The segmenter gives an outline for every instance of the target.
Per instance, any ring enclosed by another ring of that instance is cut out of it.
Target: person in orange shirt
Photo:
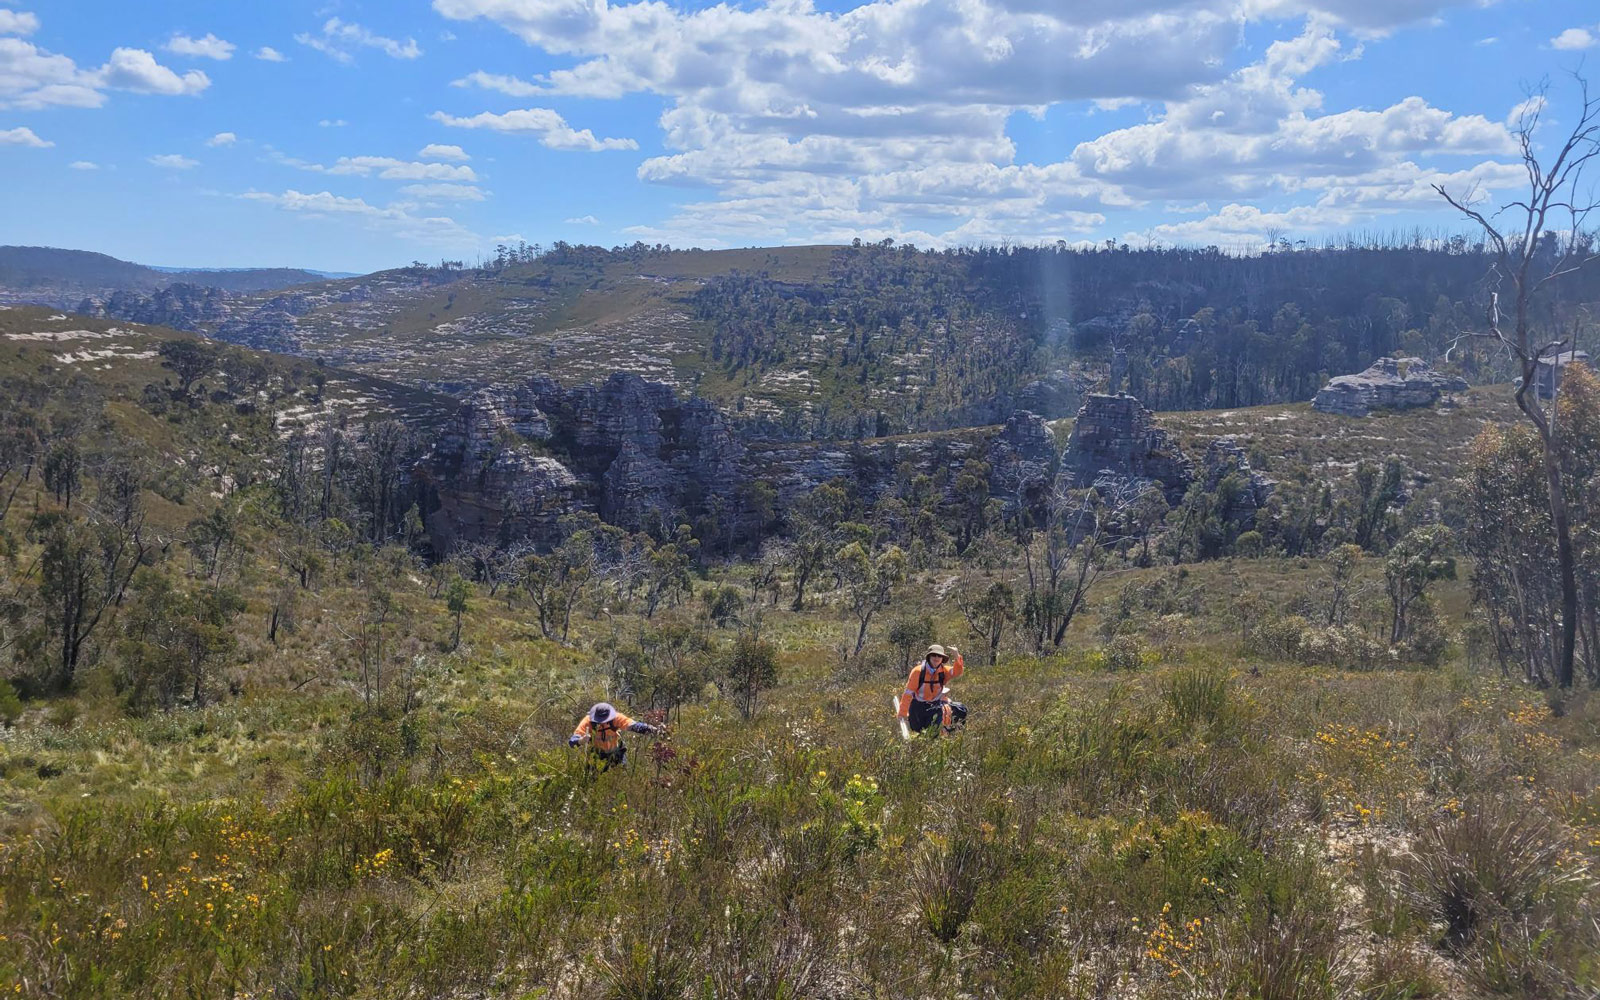
[[[596,703],[579,723],[568,741],[569,746],[575,747],[587,741],[593,754],[608,767],[623,764],[626,757],[626,747],[621,740],[621,733],[625,730],[645,734],[655,734],[659,732],[659,728],[646,723],[637,721],[619,712],[610,703]]]
[[[930,646],[924,658],[910,673],[898,705],[898,717],[907,721],[912,732],[922,732],[938,720],[947,734],[966,721],[967,711],[965,706],[948,698],[949,683],[964,672],[964,662],[959,650],[953,646],[948,651],[940,644]]]

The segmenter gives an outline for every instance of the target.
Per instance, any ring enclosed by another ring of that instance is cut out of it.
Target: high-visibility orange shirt
[[[912,701],[936,702],[944,696],[950,681],[960,676],[964,669],[964,662],[959,652],[952,660],[947,660],[936,669],[927,665],[926,659],[913,668],[908,677],[905,689],[900,698],[898,715],[903,718],[908,717]]]
[[[573,733],[580,738],[588,737],[592,748],[602,752],[610,752],[620,744],[621,732],[635,724],[635,720],[619,712],[614,712],[611,717],[602,723],[596,723],[586,714]]]

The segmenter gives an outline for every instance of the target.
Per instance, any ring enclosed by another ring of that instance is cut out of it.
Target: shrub
[[[22,715],[24,708],[23,704],[14,687],[9,680],[0,679],[0,721],[9,726],[15,723]]]
[[[727,689],[733,696],[742,716],[747,720],[755,714],[760,694],[772,686],[777,680],[777,651],[774,645],[760,639],[756,635],[747,633],[737,637],[725,655],[724,668]]]
[[[1471,942],[1481,927],[1493,921],[1522,916],[1551,891],[1581,877],[1571,866],[1563,867],[1564,846],[1550,821],[1534,810],[1493,800],[1478,800],[1466,802],[1460,812],[1426,822],[1415,833],[1414,843],[1399,871],[1404,892],[1421,908],[1444,922],[1446,944],[1457,949]]]
[[[941,837],[929,837],[923,844],[914,864],[912,876],[913,890],[923,928],[939,940],[946,942],[953,941],[970,914],[986,875],[985,855],[980,844],[961,831],[951,841]]]
[[[1222,721],[1227,713],[1229,704],[1229,680],[1219,669],[1189,668],[1177,672],[1162,685],[1162,696],[1176,719],[1188,729],[1200,724],[1214,725]]]
[[[1379,941],[1369,958],[1357,986],[1361,1000],[1428,1000],[1444,995],[1444,988],[1437,974],[1424,956],[1407,941]]]
[[[702,595],[702,599],[705,604],[706,617],[718,628],[726,628],[738,622],[744,608],[744,599],[738,589],[730,584],[708,588]]]
[[[1103,650],[1107,667],[1112,670],[1119,671],[1133,670],[1153,663],[1157,655],[1148,649],[1140,639],[1129,635],[1120,635],[1114,637],[1104,645]]]
[[[934,634],[934,621],[929,615],[912,612],[905,612],[896,615],[890,619],[888,631],[888,641],[899,654],[902,661],[901,671],[909,671],[914,656],[927,644],[931,642]]]

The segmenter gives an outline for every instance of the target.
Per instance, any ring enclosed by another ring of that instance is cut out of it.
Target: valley
[[[0,665],[0,984],[20,996],[757,996],[1458,998],[1575,996],[1593,988],[1600,816],[1593,635],[1580,632],[1580,686],[1553,686],[1550,651],[1500,615],[1499,589],[1549,564],[1529,446],[1511,389],[1488,356],[1450,364],[1451,381],[1361,416],[1321,407],[1264,362],[1208,397],[1285,394],[1284,400],[1180,409],[1232,349],[1215,317],[1173,319],[1152,286],[1103,340],[1104,315],[1039,323],[995,305],[1028,286],[1000,281],[939,302],[977,262],[842,248],[671,254],[617,249],[471,272],[421,267],[270,291],[114,295],[90,311],[168,318],[189,330],[33,305],[0,308]],[[886,702],[931,641],[962,650],[963,731],[902,741]],[[1600,381],[1573,365],[1563,389],[1586,580],[1591,580]],[[662,730],[628,737],[628,765],[600,772],[567,734],[598,699]],[[1433,332],[1398,328],[1395,347],[1428,350]],[[1236,329],[1246,358],[1273,355]],[[1548,580],[1520,599],[1551,602]],[[902,960],[907,935],[928,961]]]

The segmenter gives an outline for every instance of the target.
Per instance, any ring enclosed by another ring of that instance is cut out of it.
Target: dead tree
[[[1510,330],[1499,307],[1499,293],[1492,291],[1483,332],[1474,334],[1502,344],[1521,367],[1514,398],[1540,437],[1551,520],[1556,542],[1561,591],[1561,619],[1555,674],[1562,689],[1573,685],[1579,598],[1574,549],[1564,485],[1562,429],[1556,419],[1555,393],[1546,405],[1536,387],[1541,359],[1557,357],[1569,344],[1569,338],[1540,335],[1534,309],[1556,283],[1599,258],[1594,239],[1583,231],[1589,216],[1600,202],[1583,184],[1586,170],[1600,154],[1600,99],[1591,97],[1585,79],[1577,77],[1580,99],[1573,125],[1546,162],[1541,162],[1534,138],[1546,104],[1543,88],[1524,103],[1515,129],[1527,182],[1527,195],[1485,215],[1472,191],[1456,196],[1437,183],[1433,188],[1452,206],[1484,231],[1495,258],[1491,280],[1511,294]]]

